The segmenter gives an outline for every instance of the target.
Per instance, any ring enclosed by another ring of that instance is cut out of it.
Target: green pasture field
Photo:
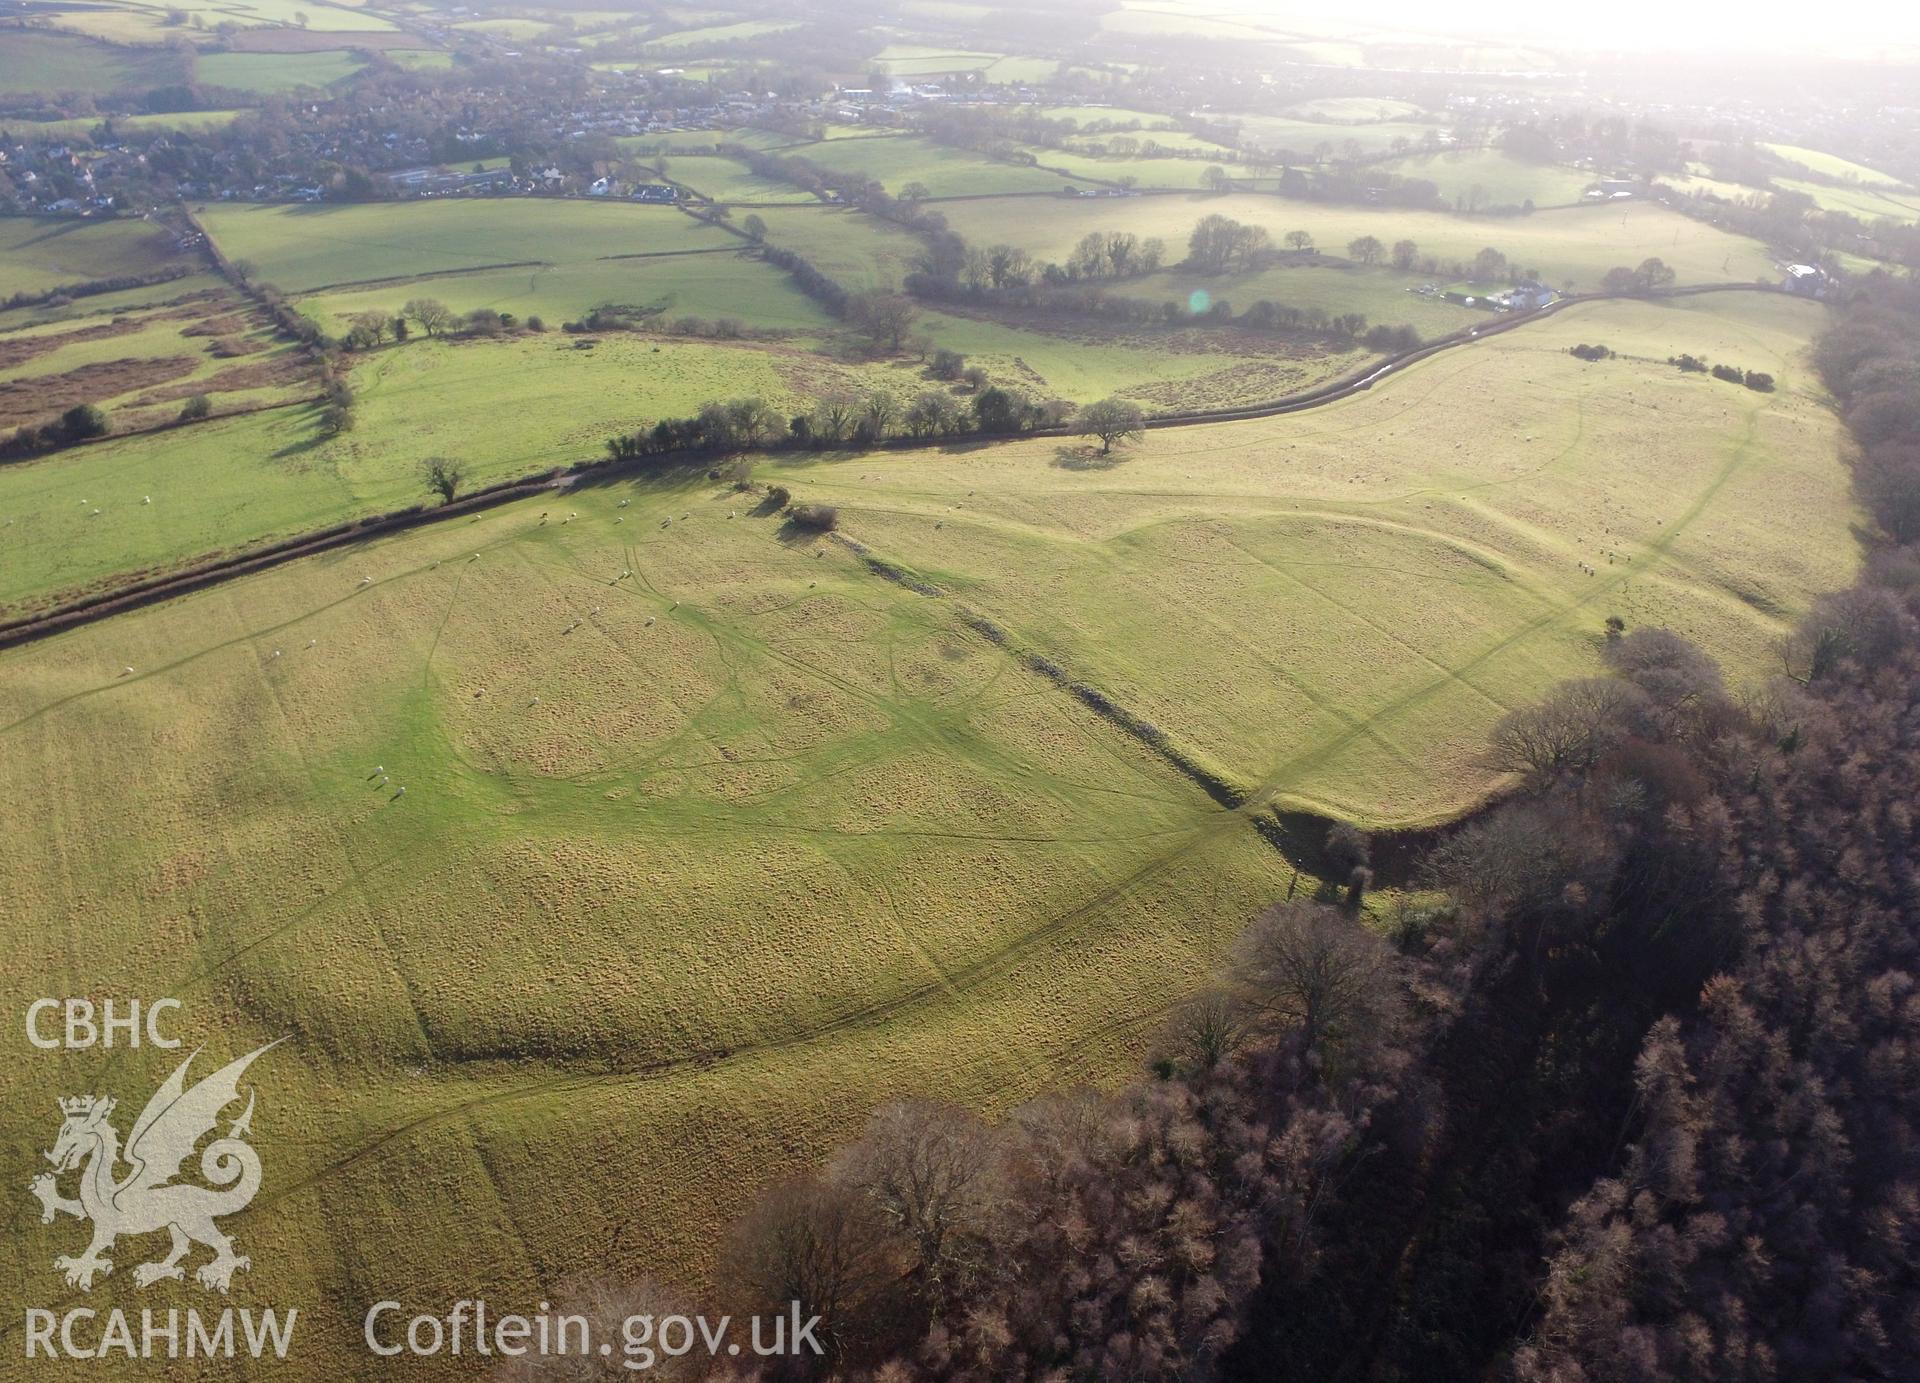
[[[972,244],[1012,239],[1042,259],[1064,261],[1077,241],[1089,231],[1123,229],[1166,240],[1169,260],[1183,259],[1190,231],[1202,216],[1217,213],[1267,227],[1277,243],[1288,230],[1305,229],[1323,250],[1341,255],[1348,241],[1370,233],[1389,245],[1408,237],[1426,254],[1469,261],[1483,246],[1498,249],[1514,262],[1539,269],[1556,288],[1566,279],[1583,288],[1595,288],[1608,268],[1658,256],[1674,269],[1682,283],[1721,281],[1746,282],[1775,277],[1770,256],[1758,242],[1712,227],[1650,202],[1544,211],[1530,216],[1476,217],[1330,206],[1248,194],[1223,196],[1147,196],[1119,199],[1041,199],[957,202],[941,207],[951,226]]]
[[[157,272],[194,262],[174,248],[173,237],[165,229],[144,220],[35,217],[0,217],[0,300],[22,292],[41,292],[61,286],[122,276]],[[169,297],[179,290],[167,289]]]
[[[203,84],[242,90],[261,95],[278,95],[308,87],[325,88],[359,73],[365,66],[361,59],[343,49],[298,53],[268,53],[236,52],[200,54],[195,60],[195,78]]]
[[[1040,107],[1037,113],[1050,120],[1068,120],[1080,128],[1101,122],[1110,122],[1118,124],[1137,123],[1141,128],[1130,132],[1141,138],[1178,134],[1177,121],[1164,113],[1110,106],[1081,105]]]
[[[615,138],[615,143],[627,156],[649,158],[664,150],[669,156],[712,154],[723,144],[733,144],[762,149],[784,149],[808,142],[790,134],[747,128],[716,130],[679,130]]]
[[[1036,147],[1027,148],[1045,169],[1062,171],[1068,179],[1151,188],[1199,189],[1204,186],[1202,174],[1217,161],[1208,158],[1095,156],[1081,151]],[[1229,173],[1240,171],[1231,162],[1220,162]]]
[[[172,569],[203,558],[426,500],[419,465],[433,455],[460,455],[472,487],[600,457],[607,438],[732,397],[760,397],[785,414],[808,411],[827,392],[889,393],[902,405],[922,388],[941,387],[914,357],[870,361],[824,355],[812,340],[758,346],[619,332],[598,333],[584,349],[573,335],[550,331],[494,341],[411,341],[350,358],[356,427],[344,436],[323,438],[312,407],[285,408],[71,450],[25,465],[0,468],[0,503],[14,560],[0,577],[0,609],[40,609],[131,571]],[[1082,404],[1116,393],[1138,398],[1150,411],[1259,402],[1315,386],[1365,358],[1216,329],[1065,335],[951,314],[927,313],[918,329],[1036,399],[1064,398]],[[398,310],[400,296],[329,299],[325,325],[336,330],[346,310]],[[66,363],[133,350],[122,337],[71,346]],[[219,409],[276,400],[265,391],[250,397],[217,394]],[[283,384],[280,397],[312,397],[314,386],[303,380]],[[151,352],[174,348],[155,325]]]
[[[109,124],[117,131],[144,131],[148,130],[199,131],[225,127],[241,114],[241,110],[218,110],[154,114],[115,115],[110,117],[87,117],[48,121],[22,122],[3,122],[7,131],[17,137],[70,140],[94,135]]]
[[[1899,179],[1862,164],[1829,153],[1797,146],[1773,143],[1766,143],[1761,146],[1781,158],[1801,166],[1816,174],[1844,181],[1854,181],[1864,185],[1897,188],[1902,186]]]
[[[1661,303],[1592,303],[1420,363],[1374,389],[1327,407],[1267,420],[1163,430],[1106,462],[1041,439],[942,457],[896,456],[793,469],[796,496],[840,505],[847,530],[993,618],[1153,723],[1255,798],[1385,825],[1437,821],[1470,806],[1494,786],[1472,757],[1494,719],[1559,679],[1592,668],[1606,615],[1673,627],[1713,649],[1742,677],[1771,673],[1778,639],[1815,593],[1844,586],[1857,559],[1837,428],[1804,357],[1821,309],[1781,295],[1748,291]],[[1781,388],[1769,396],[1671,369],[1664,359],[1682,350],[1775,374]],[[1590,367],[1565,353],[1577,341],[1603,341],[1622,358]]]
[[[0,45],[0,95],[42,91],[104,95],[123,89],[146,88],[183,80],[187,68],[182,59],[164,50],[116,47],[79,36],[35,31],[10,31]]]
[[[664,34],[647,39],[647,46],[651,49],[670,52],[704,47],[708,45],[730,43],[778,34],[800,27],[799,22],[751,20],[721,25],[712,25]]]
[[[820,206],[769,207],[755,212],[766,222],[768,243],[797,252],[833,280],[854,291],[879,289],[898,290],[925,248],[915,235],[895,225],[844,207]],[[1049,204],[1047,199],[1022,199],[1014,205],[1024,208]],[[951,203],[943,211],[970,204]],[[1001,207],[1004,215],[1007,203],[984,203]]]
[[[208,205],[201,214],[203,224],[229,258],[252,261],[260,278],[292,293],[496,266],[619,265],[614,257],[736,247],[741,241],[726,231],[703,224],[671,207],[593,200],[475,198],[346,205]]]
[[[1771,641],[1813,592],[1844,585],[1853,566],[1838,431],[1802,359],[1820,309],[1782,297],[1732,293],[1670,304],[1595,303],[1426,363],[1354,400],[1286,419],[1159,431],[1109,464],[1058,440],[761,464],[760,478],[839,505],[843,532],[939,586],[932,598],[876,577],[841,543],[788,532],[749,496],[700,478],[585,486],[318,557],[0,655],[0,889],[10,901],[7,1001],[140,984],[183,999],[182,1026],[216,1062],[292,1032],[257,1068],[256,1135],[274,1150],[262,1196],[226,1226],[255,1257],[246,1290],[286,1304],[354,1299],[393,1281],[426,1302],[457,1299],[478,1275],[513,1300],[630,1265],[698,1285],[717,1230],[769,1177],[826,1154],[882,1100],[930,1089],[993,1114],[1034,1093],[1130,1070],[1157,1015],[1197,986],[1237,923],[1292,883],[1249,819],[1272,804],[1338,810],[1370,823],[1432,820],[1496,787],[1476,754],[1490,723],[1558,677],[1594,671],[1604,616],[1673,624],[1750,677],[1771,668]],[[961,621],[963,605],[1111,696],[1255,794],[1230,811]],[[178,1056],[144,1049],[46,1055],[19,1047],[0,1060],[8,1081],[151,1090]],[[1676,348],[1776,371],[1782,390],[1763,396],[1664,366]],[[12,1164],[27,1168],[52,1139],[52,1107],[13,1101],[0,1123]],[[358,1311],[302,1311],[302,1359],[358,1352]],[[13,1235],[4,1268],[64,1310],[44,1240]],[[1576,339],[1607,341],[1622,358],[1587,366],[1564,353]],[[118,1272],[86,1304],[137,1303]]]
[[[1578,204],[1584,191],[1594,180],[1590,174],[1566,166],[1526,162],[1490,149],[1422,155],[1418,154],[1374,166],[1380,171],[1437,183],[1442,196],[1462,209],[1467,208],[1473,187],[1481,190],[1480,206],[1513,207],[1530,200],[1539,208]]]
[[[823,330],[832,324],[825,311],[799,291],[782,271],[748,254],[744,242],[730,240],[713,252],[613,260],[591,260],[453,274],[322,292],[299,299],[299,307],[332,335],[341,335],[352,315],[374,309],[396,315],[411,297],[432,297],[463,313],[485,306],[523,318],[537,314],[551,327],[582,318],[594,307],[614,305],[660,309],[661,317],[736,318],[754,329],[785,332]]]
[[[457,31],[481,33],[515,42],[532,40],[548,33],[552,27],[550,23],[540,20],[507,17],[468,21],[453,26]]]
[[[1023,56],[1008,56],[992,63],[983,72],[984,81],[995,84],[1043,83],[1050,80],[1058,74],[1063,64],[1057,59]]]
[[[1342,124],[1356,124],[1408,120],[1422,114],[1421,107],[1409,102],[1391,98],[1345,96],[1320,98],[1300,103],[1287,109],[1283,114],[1297,119]]]
[[[1380,267],[1291,266],[1246,273],[1206,274],[1174,269],[1114,284],[1110,292],[1153,302],[1199,303],[1201,311],[1211,302],[1226,301],[1237,315],[1261,299],[1299,308],[1320,307],[1334,317],[1360,311],[1373,323],[1412,326],[1428,339],[1488,320],[1488,313],[1407,291],[1425,282],[1420,276]],[[1329,253],[1344,253],[1343,247],[1328,246]]]
[[[62,303],[25,306],[0,312],[0,332],[57,322],[69,322],[129,312],[227,290],[226,281],[210,271],[191,273],[156,284],[77,298]]]
[[[1859,186],[1839,187],[1812,181],[1774,177],[1771,182],[1782,189],[1807,194],[1823,210],[1845,213],[1867,223],[1885,219],[1907,224],[1920,220],[1920,194],[1898,190],[1886,190],[1877,186]]]
[[[993,161],[967,150],[941,145],[913,134],[839,139],[795,146],[780,151],[841,172],[867,176],[897,196],[910,183],[923,183],[935,197],[1062,190],[1066,182],[1060,175],[1031,166]]]
[[[781,180],[761,177],[737,160],[725,156],[674,153],[666,156],[665,177],[714,201],[746,203],[782,203],[816,205],[820,202],[813,194]],[[658,159],[649,159],[649,166],[658,167]]]
[[[1439,124],[1408,121],[1387,121],[1358,125],[1339,125],[1274,115],[1222,113],[1214,117],[1219,122],[1239,125],[1242,145],[1252,149],[1285,150],[1302,157],[1314,156],[1323,147],[1337,154],[1354,144],[1365,154],[1385,153],[1394,147],[1394,141],[1404,139],[1412,150],[1420,148],[1429,136],[1445,129]]]
[[[1358,366],[1368,357],[1363,351],[1336,352],[1248,333],[1206,328],[1124,330],[1101,322],[1076,333],[1067,329],[1050,331],[955,313],[928,312],[917,325],[938,346],[963,352],[969,363],[984,366],[995,382],[1013,386],[1038,399],[1063,398],[1080,405],[1116,394],[1135,399],[1150,413],[1256,404],[1313,388]]]
[[[18,934],[4,965],[7,1001],[131,980],[182,999],[181,1028],[214,1062],[296,1031],[256,1067],[255,1137],[272,1150],[263,1194],[226,1226],[255,1260],[244,1290],[304,1308],[290,1377],[363,1352],[356,1310],[328,1306],[390,1279],[436,1301],[482,1273],[491,1293],[520,1300],[630,1261],[697,1285],[721,1225],[794,1158],[823,1158],[877,1102],[926,1089],[996,1112],[1052,1087],[1117,1078],[1136,1062],[1160,1012],[1196,986],[1238,920],[1290,886],[1290,869],[1246,822],[952,618],[952,607],[878,580],[838,544],[789,540],[751,498],[705,481],[586,489],[318,559],[0,657],[0,805],[17,825],[0,844],[0,878]],[[61,1089],[152,1089],[180,1055],[146,1049],[50,1057],[17,1044],[4,1076]],[[10,1164],[26,1169],[51,1139],[51,1118],[16,1100],[0,1122]],[[45,1237],[13,1235],[4,1270],[64,1308]],[[124,1270],[96,1286],[88,1305],[134,1300]]]
[[[1005,59],[1009,55],[993,52],[959,51],[909,44],[892,44],[884,48],[870,60],[871,66],[884,69],[890,76],[897,78],[932,77],[950,73],[980,72]]]

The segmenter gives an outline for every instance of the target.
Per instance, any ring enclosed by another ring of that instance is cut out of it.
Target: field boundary
[[[0,622],[0,650],[26,644],[129,610],[193,592],[295,559],[334,550],[360,541],[472,513],[572,481],[656,470],[661,457],[624,461],[597,460],[500,483],[431,509],[422,506],[376,515],[295,536],[230,556],[214,557],[181,570],[74,599],[49,609]],[[1751,284],[1697,284],[1658,294],[1592,294],[1568,296],[1533,312],[1510,315],[1442,337],[1305,393],[1259,405],[1161,415],[1145,421],[1152,430],[1278,416],[1324,406],[1355,395],[1415,363],[1451,349],[1474,344],[1553,315],[1574,304],[1619,299],[1660,301],[1719,292],[1785,293],[1775,285]],[[869,446],[868,451],[934,450],[953,444],[954,438],[892,438]],[[1061,426],[982,440],[1080,436],[1073,427]]]

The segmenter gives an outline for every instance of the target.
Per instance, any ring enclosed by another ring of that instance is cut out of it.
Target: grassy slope
[[[146,274],[188,263],[174,248],[170,234],[146,221],[123,219],[100,221],[45,217],[0,217],[0,299],[18,292],[42,292],[53,287],[126,275]]]
[[[358,1350],[356,1313],[323,1308],[392,1280],[436,1299],[481,1274],[496,1294],[532,1300],[548,1282],[637,1261],[666,1276],[697,1276],[716,1227],[775,1169],[825,1154],[875,1101],[927,1089],[988,1108],[1126,1068],[1155,1013],[1202,976],[1216,919],[1240,916],[1288,885],[1283,863],[1239,820],[920,597],[867,576],[844,552],[787,544],[729,493],[703,483],[681,490],[594,490],[565,498],[582,520],[538,528],[536,504],[300,566],[0,658],[0,804],[21,826],[0,838],[0,885],[20,926],[2,970],[8,1001],[126,981],[183,998],[183,1027],[221,1057],[293,1029],[296,1040],[256,1068],[267,1189],[230,1227],[255,1257],[248,1292],[303,1307],[300,1358],[309,1370]],[[163,1052],[50,1059],[19,1046],[5,1058],[7,1080],[140,1096],[176,1058]],[[47,1114],[15,1101],[0,1123],[11,1164],[24,1167],[52,1135]],[[58,1302],[47,1237],[13,1237],[4,1269]],[[130,1289],[122,1271],[87,1301],[103,1309]],[[423,1179],[434,1185],[434,1213],[416,1211]]]
[[[1222,929],[1288,885],[1283,864],[1248,827],[955,622],[950,605],[875,579],[833,544],[788,541],[723,488],[593,487],[307,562],[0,657],[0,886],[20,924],[3,969],[9,1002],[139,982],[185,1000],[184,1025],[218,1057],[292,1031],[296,1039],[257,1068],[267,1190],[231,1227],[256,1259],[248,1291],[314,1308],[300,1354],[309,1363],[357,1351],[356,1312],[316,1309],[405,1282],[420,1301],[453,1300],[477,1275],[516,1300],[557,1279],[638,1262],[668,1277],[699,1275],[712,1231],[772,1172],[823,1154],[881,1098],[929,1090],[995,1110],[1039,1089],[1123,1070],[1151,1016],[1197,981]],[[842,501],[848,530],[933,578],[1282,799],[1420,815],[1478,783],[1468,753],[1503,701],[1590,665],[1601,615],[1673,620],[1746,669],[1781,615],[1848,574],[1836,431],[1794,365],[1817,309],[1778,298],[1725,299],[1679,306],[1600,305],[1431,363],[1349,404],[1288,420],[1160,434],[1114,470],[1055,466],[1050,443],[767,468],[800,491]],[[1632,358],[1584,367],[1554,348],[1584,335],[1638,357],[1683,346],[1777,370],[1787,390],[1769,399]],[[64,1087],[141,1096],[174,1060],[149,1052],[61,1057]],[[12,1163],[25,1167],[52,1135],[48,1111],[17,1101],[0,1120]],[[5,1267],[58,1306],[45,1238],[14,1237]],[[53,1060],[17,1047],[1,1058],[9,1082],[46,1084]],[[86,1304],[131,1303],[117,1273]]]
[[[1093,230],[1126,229],[1166,239],[1170,257],[1182,257],[1191,228],[1203,216],[1215,212],[1269,227],[1276,241],[1290,229],[1306,229],[1319,245],[1337,253],[1351,238],[1370,233],[1389,243],[1405,237],[1415,240],[1423,253],[1470,260],[1481,247],[1495,247],[1520,264],[1538,267],[1556,286],[1564,279],[1593,288],[1608,268],[1657,254],[1676,270],[1681,282],[1743,281],[1772,276],[1772,263],[1763,246],[1650,203],[1541,212],[1529,217],[1482,218],[1323,206],[1268,197],[1195,195],[1099,200],[1037,199],[1015,203],[988,201],[953,204],[943,209],[954,229],[972,242],[987,243],[1013,235],[1037,256],[1063,261],[1081,235]]]
[[[0,93],[43,91],[104,95],[123,88],[144,87],[182,79],[184,64],[171,54],[154,49],[145,50],[123,49],[71,35],[16,31],[7,33],[0,45]]]
[[[994,162],[966,150],[940,145],[916,136],[839,139],[798,146],[784,152],[842,172],[860,174],[882,183],[890,193],[899,194],[910,182],[922,182],[935,197],[1035,191],[1059,191],[1065,184],[1060,176],[1035,167]]]
[[[863,458],[856,467],[800,470],[795,493],[839,501],[849,526],[882,551],[902,555],[1146,716],[1235,780],[1294,802],[1379,821],[1425,821],[1461,808],[1488,784],[1466,756],[1497,715],[1590,661],[1604,616],[1671,625],[1701,639],[1743,672],[1771,667],[1773,642],[1813,593],[1846,583],[1853,549],[1835,430],[1800,357],[1819,310],[1783,297],[1731,295],[1667,305],[1595,304],[1419,365],[1383,388],[1295,417],[1159,432],[1111,469],[1091,468],[1042,440],[947,458]],[[1659,362],[1682,349],[1776,373],[1783,391],[1770,396],[1680,374]],[[1564,353],[1567,344],[1599,338],[1631,359],[1588,368]]]
[[[1577,204],[1592,175],[1560,165],[1525,162],[1490,149],[1464,152],[1416,155],[1379,165],[1382,171],[1437,183],[1443,197],[1457,205],[1465,205],[1473,188],[1478,187],[1484,192],[1482,205],[1517,206],[1530,199],[1539,208]]]
[[[366,64],[352,54],[343,50],[302,53],[212,53],[199,56],[195,62],[195,78],[203,84],[233,88],[263,95],[279,95],[306,87],[323,88],[358,73]]]

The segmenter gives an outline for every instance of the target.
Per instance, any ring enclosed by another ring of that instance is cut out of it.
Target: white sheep
[[[143,504],[148,505],[152,504],[151,496],[149,495],[143,497]]]
[[[649,616],[645,622],[645,627],[652,627],[655,622],[655,617]]]
[[[317,638],[310,638],[309,642],[307,646],[310,649],[317,646]]]
[[[398,788],[395,795],[397,798],[405,795],[407,790],[404,785]]]
[[[121,676],[131,676],[135,670],[131,665],[123,667]]]

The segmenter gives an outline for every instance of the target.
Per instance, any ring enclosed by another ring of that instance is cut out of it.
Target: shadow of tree
[[[1080,471],[1100,471],[1113,469],[1123,463],[1125,458],[1120,453],[1102,452],[1090,444],[1063,444],[1055,448],[1052,464],[1058,467]]]

